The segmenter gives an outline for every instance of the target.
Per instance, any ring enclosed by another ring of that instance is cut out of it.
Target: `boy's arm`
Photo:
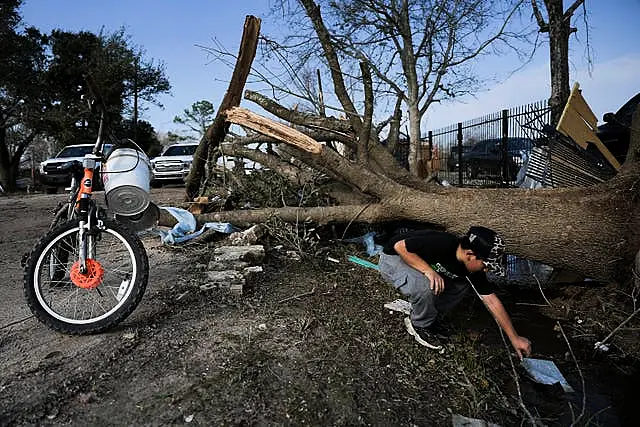
[[[444,280],[438,273],[434,271],[428,263],[416,254],[407,250],[405,240],[400,240],[394,244],[394,249],[406,264],[422,273],[429,279],[431,288],[435,295],[439,295],[444,289]]]
[[[519,358],[523,359],[523,354],[527,356],[531,354],[531,342],[526,338],[518,335],[512,323],[511,319],[503,305],[497,296],[493,293],[488,295],[480,295],[480,297],[499,325],[507,335]]]

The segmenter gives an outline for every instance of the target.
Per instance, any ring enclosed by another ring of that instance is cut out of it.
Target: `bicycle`
[[[68,201],[58,207],[48,233],[37,242],[29,254],[23,259],[24,275],[24,293],[28,306],[37,319],[52,329],[69,334],[79,335],[100,333],[120,323],[132,313],[139,304],[146,289],[149,272],[149,265],[146,251],[139,237],[103,208],[92,198],[96,162],[100,160],[105,167],[109,157],[104,152],[102,138],[104,115],[102,111],[97,139],[91,154],[86,155],[82,162],[73,161],[63,165],[61,170],[71,172],[72,178]],[[119,146],[117,142],[112,153]]]

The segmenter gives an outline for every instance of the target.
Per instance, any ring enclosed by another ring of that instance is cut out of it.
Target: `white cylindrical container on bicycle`
[[[150,200],[149,194],[150,190],[151,166],[148,158],[143,152],[130,148],[118,148],[111,153],[103,166],[102,175],[107,203],[110,209],[119,215],[130,216],[140,214],[149,206]]]

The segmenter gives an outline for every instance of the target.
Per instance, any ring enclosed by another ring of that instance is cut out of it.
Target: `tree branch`
[[[361,223],[373,223],[381,220],[389,220],[393,218],[388,209],[379,203],[372,205],[352,205],[325,207],[303,208],[292,207],[250,210],[229,211],[200,215],[196,215],[197,223],[214,222],[230,222],[241,227],[263,222],[270,217],[277,217],[285,221],[292,222],[299,220],[307,222],[311,221],[318,224],[343,223],[353,220],[354,214],[362,211],[354,221]],[[160,224],[175,222],[173,217],[168,218],[161,213]]]
[[[571,17],[577,9],[578,7],[584,3],[584,0],[576,0],[572,5],[568,7],[563,16],[563,20],[570,20]]]
[[[312,172],[303,170],[281,159],[274,155],[269,154],[256,149],[251,149],[242,145],[234,144],[222,144],[221,149],[225,155],[236,156],[247,158],[262,165],[274,171],[288,180],[295,185],[302,185],[306,183],[314,182],[314,176]]]
[[[341,132],[336,134],[343,137],[335,139],[344,142],[351,141],[355,142],[356,137],[354,133],[354,129],[350,127],[348,121],[327,117],[316,116],[308,113],[302,113],[288,109],[256,92],[246,91],[245,98],[253,101],[269,112],[284,120],[305,126],[333,132]],[[370,144],[369,149],[370,159],[382,173],[395,179],[406,180],[409,175],[405,169],[399,168],[395,160],[391,155],[379,142],[376,135],[370,136]],[[370,163],[370,167],[374,166]]]
[[[537,3],[537,0],[531,0],[531,4],[535,18],[536,18],[539,28],[539,32],[549,32],[549,27],[547,23],[546,23]]]
[[[498,32],[488,39],[483,42],[475,51],[468,55],[457,61],[453,61],[449,63],[449,67],[455,66],[467,61],[477,56],[492,43],[496,40],[503,36],[505,30],[509,22],[517,10],[520,6],[524,0],[520,0],[514,7],[508,15]]]
[[[253,16],[246,16],[238,57],[229,87],[222,101],[215,119],[202,138],[194,156],[191,170],[188,176],[185,188],[186,197],[191,200],[198,192],[204,175],[205,165],[210,159],[210,155],[224,139],[229,127],[224,118],[223,112],[229,108],[239,105],[243,90],[256,52],[258,35],[260,31],[260,19]]]
[[[257,104],[264,109],[282,119],[292,123],[312,128],[334,132],[343,135],[354,141],[355,137],[350,121],[339,119],[332,117],[323,117],[308,113],[301,112],[289,109],[259,93],[249,90],[245,90],[244,98]]]
[[[316,141],[299,131],[280,123],[272,121],[266,118],[240,107],[234,107],[227,110],[223,113],[227,121],[238,124],[292,145],[314,154],[319,154],[323,147]]]
[[[320,13],[320,7],[312,0],[300,0],[305,10],[313,25],[324,52],[325,57],[328,63],[333,80],[335,93],[343,107],[352,126],[356,133],[360,133],[362,126],[362,122],[349,95],[345,85],[338,57],[335,51],[332,43],[330,34],[324,23],[323,19]]]
[[[368,65],[368,63],[363,61],[360,64],[365,95],[365,109],[364,120],[361,132],[359,133],[358,146],[358,158],[360,163],[364,165],[368,163],[368,146],[371,133],[373,109],[373,94],[371,74]]]

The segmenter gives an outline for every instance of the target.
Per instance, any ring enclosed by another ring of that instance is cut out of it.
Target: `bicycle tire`
[[[62,247],[51,254],[50,265],[50,274],[51,280],[58,281],[63,280],[66,272],[63,266],[67,264],[69,252]],[[62,213],[58,212],[50,226],[50,231],[67,221],[67,203],[60,208],[65,210]],[[60,262],[53,263],[56,258]]]
[[[123,321],[133,312],[140,302],[147,286],[149,267],[147,254],[140,239],[119,222],[109,219],[102,219],[104,228],[98,230],[92,247],[95,255],[93,259],[103,268],[104,274],[95,287],[86,289],[75,284],[70,277],[71,266],[78,258],[78,245],[68,243],[77,241],[80,221],[72,220],[58,225],[48,233],[34,246],[25,265],[24,284],[24,293],[28,306],[37,319],[52,329],[71,335],[82,335],[99,333],[109,329]],[[60,245],[67,253],[62,266],[67,274],[61,279],[50,275],[51,270],[58,272],[58,268],[51,268],[52,254],[60,253]]]

